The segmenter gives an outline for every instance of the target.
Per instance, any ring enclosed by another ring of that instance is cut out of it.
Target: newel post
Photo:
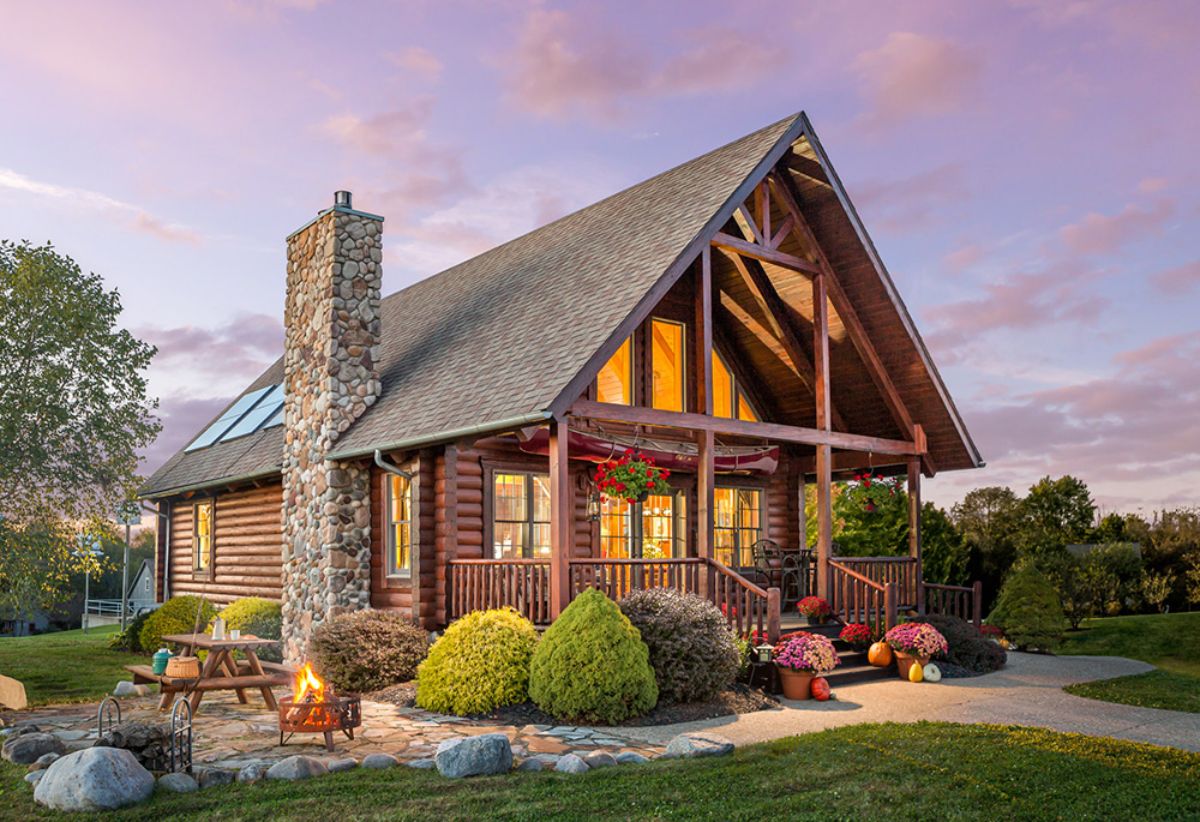
[[[569,466],[568,425],[564,420],[553,420],[550,424],[549,448],[551,540],[550,603],[551,619],[556,619],[570,601],[569,559],[571,554],[573,531],[573,512]]]
[[[889,582],[885,584],[884,600],[885,610],[885,630],[889,630],[897,624],[898,620],[898,612],[896,600],[896,596],[895,583]]]
[[[769,587],[767,591],[767,644],[775,645],[778,641],[781,634],[781,590],[777,587]]]
[[[976,580],[973,585],[972,606],[972,621],[978,631],[981,629],[982,621],[982,581]]]

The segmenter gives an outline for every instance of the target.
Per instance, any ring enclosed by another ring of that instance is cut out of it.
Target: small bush
[[[172,634],[191,633],[204,630],[216,613],[215,607],[205,599],[192,595],[183,595],[170,598],[146,618],[139,634],[140,647],[147,653],[153,653],[163,646],[162,636]]]
[[[946,661],[975,673],[988,673],[1000,669],[1006,664],[1007,656],[1003,648],[982,635],[972,624],[957,617],[945,615],[929,615],[918,621],[930,624],[944,636],[948,644],[948,652],[936,656],[939,661]]]
[[[649,662],[649,652],[638,631],[616,605],[597,589],[589,589],[578,596],[546,631],[533,656],[529,689],[532,700],[547,713],[566,720],[594,723],[614,724],[649,711],[656,704],[658,693],[654,671]]]
[[[226,631],[237,629],[246,634],[266,639],[280,640],[282,619],[280,602],[257,597],[247,597],[236,600],[217,614],[226,622]],[[264,646],[254,651],[259,658],[277,662],[281,661],[282,657],[280,646]]]
[[[427,632],[412,623],[405,615],[393,611],[361,610],[338,616],[319,625],[313,633],[308,650],[317,672],[328,680],[337,691],[359,693],[372,691],[412,679],[428,648]]]
[[[1054,648],[1061,640],[1065,628],[1066,620],[1060,599],[1049,579],[1031,563],[1025,563],[1012,572],[1002,586],[999,599],[988,621],[1000,627],[1008,638],[1019,646],[1046,650]]]
[[[715,605],[694,595],[681,593],[666,587],[634,591],[620,602],[620,610],[638,630],[649,651],[649,661],[654,670],[660,702],[687,702],[708,700],[732,684],[738,672],[741,661],[734,635],[720,611]]]
[[[463,715],[486,713],[502,706],[527,701],[531,661],[539,637],[533,624],[509,607],[469,613],[451,624],[430,650],[429,657],[418,667],[416,703],[419,707],[436,712]]]
[[[125,630],[117,632],[109,641],[110,649],[129,651],[135,653],[151,653],[142,647],[140,638],[141,630],[152,611],[144,611],[136,615],[128,622]]]

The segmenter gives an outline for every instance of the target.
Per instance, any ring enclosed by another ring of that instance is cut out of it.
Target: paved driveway
[[[851,724],[891,721],[910,722],[922,720],[1029,725],[1099,736],[1106,736],[1200,751],[1200,714],[1128,706],[1075,697],[1062,690],[1063,685],[1145,672],[1154,667],[1142,662],[1118,657],[1056,656],[1011,653],[1005,670],[974,678],[915,684],[891,678],[837,688],[837,700],[825,703],[784,701],[784,709],[660,727],[622,729],[623,735],[661,744],[680,732],[709,728],[740,745]]]

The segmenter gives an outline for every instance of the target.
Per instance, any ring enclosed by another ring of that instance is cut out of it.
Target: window
[[[669,495],[650,495],[644,503],[632,503],[622,499],[606,497],[601,507],[600,536],[601,555],[610,558],[640,558],[655,559],[685,556],[686,511],[684,495],[679,491]]]
[[[193,510],[193,567],[196,572],[209,572],[211,568],[213,540],[213,501],[206,501],[195,504]]]
[[[496,472],[493,477],[493,536],[493,558],[500,559],[543,557],[550,557],[550,495],[548,474]]]
[[[731,418],[735,416],[741,420],[758,422],[760,418],[750,404],[728,365],[718,352],[713,350],[713,414],[718,417]]]
[[[714,488],[714,553],[717,560],[731,567],[746,567],[753,564],[752,545],[762,537],[762,493],[759,489],[724,487]]]
[[[683,324],[655,318],[651,322],[652,407],[656,409],[681,412],[685,410],[685,354],[686,328]]]
[[[412,550],[412,526],[413,522],[412,479],[388,473],[387,478],[388,482],[387,511],[388,522],[387,537],[387,573],[391,576],[406,576],[411,574]]]
[[[614,355],[599,372],[597,380],[597,398],[599,402],[627,405],[633,405],[633,348],[632,339],[626,339]]]

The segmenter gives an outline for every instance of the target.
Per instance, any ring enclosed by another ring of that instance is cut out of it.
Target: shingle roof
[[[545,410],[779,142],[797,127],[801,119],[793,115],[413,285],[382,300],[381,376],[384,392],[377,403],[342,437],[338,452],[366,453],[376,447]],[[280,470],[283,430],[275,427],[241,439],[174,456],[151,476],[140,492],[144,497],[160,495]],[[282,359],[256,380],[247,391],[282,380]]]

